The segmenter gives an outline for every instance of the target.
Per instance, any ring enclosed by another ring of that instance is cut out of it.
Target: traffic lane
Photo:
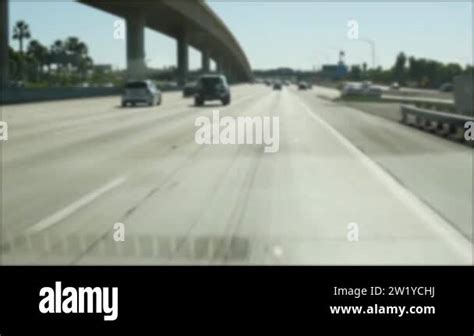
[[[283,263],[326,264],[468,264],[471,260],[469,245],[461,239],[463,249],[461,253],[456,245],[460,239],[454,234],[455,238],[439,233],[447,227],[445,222],[442,227],[434,227],[440,219],[428,209],[413,207],[407,194],[399,190],[400,186],[383,175],[383,171],[365,163],[364,158],[354,154],[352,150],[324,127],[318,119],[314,120],[309,113],[324,110],[324,105],[314,106],[305,112],[299,96],[285,95],[280,111],[282,129],[280,151],[276,156],[263,156],[260,176],[254,180],[264,186],[272,185],[275,194],[284,189],[277,199],[272,199],[274,211],[264,208],[266,192],[257,193],[248,201],[256,210],[264,209],[261,214],[273,212],[272,220],[252,220],[252,212],[245,213],[251,220],[245,221],[240,232],[243,236],[250,235],[255,222],[263,224],[260,236],[270,233],[277,237],[272,246],[267,246],[265,254],[271,264],[277,260]],[[359,229],[359,242],[347,241],[349,223],[355,223]],[[262,190],[257,184],[253,190]],[[273,170],[275,177],[267,173]]]
[[[261,163],[269,159],[268,154],[262,155],[262,146],[197,146],[192,140],[161,160],[153,161],[154,165],[139,165],[152,175],[142,174],[138,180],[128,179],[114,193],[99,198],[87,207],[87,211],[79,211],[47,231],[53,239],[67,233],[86,238],[87,248],[76,253],[57,253],[52,256],[45,252],[32,260],[39,262],[117,263],[138,262],[144,263],[181,262],[186,255],[187,242],[207,238],[212,244],[211,259],[203,262],[336,263],[377,263],[369,256],[378,254],[380,263],[441,262],[451,263],[452,253],[445,253],[446,246],[435,246],[441,242],[430,235],[420,238],[425,244],[419,244],[417,236],[408,232],[411,239],[389,236],[389,242],[415,246],[406,250],[395,248],[397,244],[387,244],[376,237],[372,247],[362,244],[359,249],[343,252],[346,225],[337,226],[348,217],[334,219],[327,216],[336,212],[347,213],[351,209],[344,209],[343,193],[330,191],[338,186],[328,182],[341,177],[346,171],[339,171],[346,162],[328,164],[327,157],[347,157],[347,152],[340,153],[330,146],[334,141],[318,128],[303,132],[311,123],[300,107],[294,110],[299,100],[292,100],[285,90],[281,92],[268,92],[269,97],[237,108],[243,114],[275,113],[285,116],[285,111],[290,111],[289,119],[282,123],[282,138],[290,138],[296,145],[302,140],[309,148],[294,145],[287,148],[286,153],[295,155],[296,159],[290,160],[279,153],[272,155],[273,159],[280,157],[280,162],[270,161],[262,174]],[[169,258],[163,260],[159,255],[148,258],[143,237],[162,237],[171,245]],[[123,214],[118,219],[124,221],[129,231],[124,245],[119,245],[112,240],[111,224],[117,220],[117,213]],[[314,203],[301,201],[308,184],[313,200],[324,200],[328,192],[327,205],[315,208]],[[306,171],[299,165],[308,157],[323,157],[317,164]],[[125,246],[132,241],[135,246],[128,251],[129,258],[115,252],[117,246]],[[317,208],[320,220],[306,220],[305,214],[311,217]],[[337,236],[333,240],[323,235],[318,241],[319,231]],[[424,233],[418,221],[414,226],[415,233]],[[279,175],[270,175],[273,170],[284,164]],[[323,138],[305,139],[309,134],[319,134]],[[433,249],[427,249],[423,255],[419,250],[433,243]],[[382,225],[383,238],[391,232]],[[433,255],[433,250],[439,251],[446,259]],[[163,183],[151,186],[150,182],[160,179]],[[340,189],[348,188],[350,181],[345,181]],[[133,220],[134,216],[142,216],[144,222]],[[150,158],[149,151],[145,149],[142,157]],[[185,263],[203,261],[184,258]],[[314,172],[321,181],[312,182]],[[308,155],[313,147],[318,149],[314,155]],[[371,212],[366,204],[364,213],[368,216]],[[354,196],[355,190],[349,189],[346,194]],[[61,252],[60,245],[57,241],[54,246]],[[399,253],[390,260],[390,253]],[[317,171],[326,166],[328,171]],[[144,211],[143,206],[148,206],[150,211]],[[282,141],[283,148],[290,143]],[[356,202],[353,207],[363,208]],[[197,182],[202,188],[194,188]],[[196,211],[203,214],[197,218]],[[256,218],[247,221],[247,216]],[[273,255],[280,256],[275,261]],[[187,126],[192,129],[192,123]]]
[[[192,99],[183,99],[179,92],[163,93],[163,104],[159,106],[141,106],[134,108],[121,108],[119,97],[97,98],[33,104],[11,105],[2,108],[4,120],[8,123],[10,140],[9,147],[5,146],[5,151],[3,159],[3,164],[23,157],[27,158],[44,151],[71,144],[71,142],[83,142],[87,137],[101,135],[107,132],[116,131],[120,125],[127,127],[133,122],[139,127],[148,121],[163,118],[173,118],[177,116],[176,112],[183,112],[183,107],[192,105]],[[251,87],[246,85],[233,86],[234,100],[251,93]],[[33,147],[30,142],[34,142]]]
[[[329,123],[371,158],[385,169],[422,200],[434,209],[466,237],[472,240],[472,213],[473,195],[472,188],[473,182],[472,149],[429,133],[420,131],[395,122],[374,116],[340,104],[321,100],[314,94],[302,92],[297,92],[308,105],[316,107],[315,113]]]
[[[64,195],[55,195],[52,191],[61,183],[67,184],[71,179],[96,177],[100,180],[107,175],[120,172],[121,166],[120,162],[125,156],[124,152],[132,150],[137,151],[143,143],[150,142],[154,144],[158,150],[162,149],[161,142],[163,130],[174,132],[175,126],[181,119],[192,118],[192,100],[179,98],[179,107],[169,108],[165,105],[151,109],[147,108],[125,109],[116,111],[116,118],[99,123],[94,119],[88,126],[80,131],[59,133],[47,131],[41,139],[31,136],[20,141],[14,137],[15,129],[11,130],[12,134],[8,142],[4,144],[3,149],[2,171],[4,180],[3,188],[5,209],[14,209],[7,214],[15,214],[19,216],[35,203],[30,201],[39,196],[52,198],[58,197],[57,201],[61,201]],[[241,87],[234,90],[234,100],[237,102],[255,93],[247,87]],[[108,108],[113,108],[112,100],[98,99],[97,110],[99,114]],[[69,103],[69,109],[79,112],[85,112],[81,109],[82,101],[78,101]],[[54,118],[45,122],[53,130],[57,123]],[[114,164],[102,164],[108,160],[112,160]],[[78,183],[77,189],[79,193],[82,189]],[[56,102],[51,104],[50,108],[56,106]],[[18,106],[13,106],[14,110],[18,110]]]
[[[100,116],[104,114],[115,112],[121,109],[121,105],[120,96],[109,96],[107,97],[102,97],[62,100],[58,101],[42,102],[20,104],[8,105],[2,107],[3,116],[14,129],[24,132],[31,129],[30,134],[36,128],[40,128],[45,126],[53,119],[54,125],[47,126],[58,126],[58,124],[70,122],[73,123],[83,119],[88,119]],[[181,101],[179,92],[169,92],[163,94],[164,99],[163,103],[168,107]]]
[[[190,142],[189,147],[196,147],[196,155],[169,180],[166,188],[154,190],[126,219],[125,224],[131,239],[123,244],[129,252],[117,258],[118,254],[107,255],[100,251],[113,251],[117,245],[111,238],[111,231],[77,262],[82,264],[107,263],[165,263],[310,264],[471,264],[467,244],[458,245],[457,237],[442,234],[437,226],[440,219],[436,218],[424,208],[414,207],[393,181],[389,181],[357,155],[319,120],[312,117],[313,110],[306,107],[300,98],[288,90],[273,93],[241,113],[246,116],[271,115],[280,117],[280,152],[265,155],[262,146],[248,145],[217,145],[200,147]],[[358,242],[348,240],[348,228],[352,228],[354,222],[360,230]],[[136,247],[147,240],[164,244],[156,249]]]
[[[102,139],[107,139],[113,136],[122,138],[127,133],[144,129],[154,122],[161,122],[165,123],[181,117],[186,117],[188,109],[192,104],[192,100],[185,100],[174,94],[163,106],[153,107],[121,108],[114,105],[115,101],[110,98],[104,99],[86,99],[86,106],[95,101],[97,103],[95,115],[91,117],[89,110],[83,108],[83,101],[69,101],[68,110],[73,112],[77,119],[68,121],[65,126],[61,119],[57,120],[55,112],[50,114],[50,119],[37,123],[37,109],[29,113],[18,113],[23,115],[21,123],[28,122],[28,130],[17,129],[18,124],[10,121],[18,110],[18,106],[6,106],[5,111],[6,121],[9,122],[9,129],[10,141],[5,145],[2,162],[4,166],[9,165],[27,164],[33,162],[39,157],[44,158],[48,155],[63,155],[64,151],[77,146],[87,146]],[[251,93],[248,87],[235,88],[235,99],[243,98]],[[47,106],[43,106],[42,110],[54,111],[59,106],[63,107],[63,103],[54,102]],[[23,109],[29,109],[30,105],[26,104]]]
[[[223,207],[214,207],[210,201],[220,197],[220,191],[229,192],[225,197],[232,199],[241,197],[239,178],[242,174],[247,174],[246,166],[254,161],[253,156],[246,152],[247,146],[228,146],[198,145],[193,140],[182,146],[165,160],[155,163],[133,179],[139,179],[147,186],[146,196],[134,203],[127,205],[127,209],[119,219],[126,226],[127,236],[123,244],[118,244],[112,239],[113,231],[110,226],[92,248],[75,259],[72,263],[87,264],[107,264],[111,263],[130,264],[202,263],[204,259],[190,257],[187,247],[194,236],[190,233],[197,228],[206,231],[198,233],[197,244],[207,242],[213,247],[206,251],[211,253],[203,263],[208,263],[219,255],[230,237],[225,226],[209,220],[208,215],[221,216],[223,222],[229,216],[228,212],[233,205],[229,202]],[[268,103],[274,104],[271,91],[266,91],[260,96],[244,104],[220,110],[221,115],[242,116],[254,115],[267,108]],[[222,185],[226,185],[226,181],[234,181],[235,190],[222,189]],[[193,136],[196,129],[192,120],[188,125]],[[150,245],[154,242],[158,244],[155,256]],[[253,146],[254,150],[263,151],[263,146]],[[166,170],[164,178],[158,174]],[[204,251],[200,250],[195,252],[201,256]],[[198,107],[196,116],[202,116]]]
[[[139,198],[155,180],[146,181],[138,175],[139,184],[134,188],[133,178],[128,180],[128,176],[135,176],[135,172],[151,170],[156,175],[150,176],[159,180],[165,178],[169,172],[175,170],[185,159],[187,154],[180,154],[188,142],[194,140],[194,122],[196,115],[210,114],[217,106],[223,111],[232,111],[238,109],[241,104],[251,104],[251,100],[263,93],[245,86],[234,90],[234,103],[226,108],[216,104],[212,104],[196,109],[192,104],[192,100],[182,100],[182,109],[187,115],[171,120],[154,123],[153,126],[139,132],[128,132],[117,138],[103,138],[97,143],[81,148],[74,146],[69,150],[60,152],[53,156],[40,157],[29,165],[4,165],[4,172],[4,221],[5,231],[10,238],[22,233],[54,214],[75,206],[75,202],[100,189],[107,183],[123,176],[127,177],[124,186],[129,186],[118,198],[126,203],[108,214],[112,216],[120,213],[129,204],[133,204],[135,197]],[[92,228],[92,236],[97,234],[96,230],[101,230],[104,222],[100,220],[103,215],[99,206],[97,215],[98,221],[93,218],[88,221],[78,222],[77,226],[69,224],[70,217],[75,217],[75,213],[61,221],[59,227],[55,225],[43,231],[52,235],[53,242],[57,234],[67,234],[87,228]],[[40,254],[32,254],[29,258],[35,261]],[[95,131],[100,133],[101,125],[95,125]],[[20,256],[12,259],[19,261],[26,260]],[[143,115],[137,113],[136,118],[147,118]],[[100,202],[103,195],[93,202]],[[80,211],[88,209],[90,204]],[[67,252],[66,257],[72,257]],[[112,222],[105,222],[108,226]]]

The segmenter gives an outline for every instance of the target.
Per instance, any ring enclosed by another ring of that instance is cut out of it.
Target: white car
[[[367,90],[371,88],[373,84],[372,83],[371,81],[363,81],[362,84],[362,88],[365,90]]]
[[[378,87],[373,86],[371,87],[370,87],[365,90],[364,91],[364,95],[369,97],[376,98],[381,98],[381,97],[383,93],[382,89]]]
[[[362,84],[358,83],[348,83],[343,86],[342,93],[341,93],[343,97],[346,96],[359,96],[363,95],[364,91]]]
[[[394,82],[390,85],[390,89],[395,90],[399,90],[400,88],[400,86],[398,82]]]
[[[376,86],[372,86],[371,82],[366,81],[362,83],[346,83],[343,88],[341,95],[342,97],[355,96],[365,97],[378,98],[382,97],[382,89]]]
[[[162,101],[162,97],[161,92],[156,86],[153,81],[149,80],[141,80],[139,81],[130,81],[126,83],[122,97],[122,106],[124,107],[130,104],[134,106],[138,103],[144,103],[150,106],[156,105],[160,105]]]

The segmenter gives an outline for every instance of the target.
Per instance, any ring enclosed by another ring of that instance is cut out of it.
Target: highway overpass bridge
[[[209,7],[203,0],[188,1],[150,0],[137,2],[114,0],[77,0],[81,3],[120,17],[125,20],[127,29],[126,43],[127,63],[128,74],[130,78],[138,78],[146,75],[144,30],[146,27],[177,39],[177,57],[178,81],[181,85],[185,84],[188,68],[188,47],[192,46],[202,53],[202,71],[209,71],[210,59],[214,59],[218,70],[238,82],[250,80],[252,74],[249,62],[244,52],[238,42],[225,24]],[[8,42],[9,34],[8,1],[2,0],[0,6],[0,29],[1,69],[2,83],[6,84],[8,80]]]

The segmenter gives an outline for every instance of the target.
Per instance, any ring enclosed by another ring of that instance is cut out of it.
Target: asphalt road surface
[[[306,92],[287,87],[278,92],[262,85],[240,85],[232,88],[232,105],[209,104],[204,107],[194,107],[191,99],[183,99],[180,93],[165,93],[162,106],[121,108],[119,97],[113,97],[3,106],[3,119],[9,124],[9,140],[3,143],[2,174],[2,230],[1,263],[8,264],[336,264],[405,265],[436,264],[441,265],[472,264],[472,149],[358,110],[318,98],[318,87]],[[265,153],[263,144],[222,145],[198,145],[195,140],[197,116],[210,116],[218,108],[222,116],[267,116],[280,118],[279,152]]]

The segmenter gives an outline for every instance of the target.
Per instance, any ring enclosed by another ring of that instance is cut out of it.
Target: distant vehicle
[[[306,82],[301,81],[301,82],[298,83],[298,89],[301,90],[307,90],[308,88],[308,86]]]
[[[184,86],[183,93],[183,97],[190,97],[194,95],[196,91],[196,83],[194,82],[190,82],[192,83],[188,83]]]
[[[381,97],[383,93],[382,89],[378,87],[376,87],[372,86],[364,90],[364,95],[375,98],[381,98]]]
[[[204,75],[199,78],[197,83],[195,97],[195,106],[201,106],[206,102],[204,101],[220,100],[223,105],[228,105],[231,100],[231,96],[230,89],[225,76],[223,75]]]
[[[359,96],[363,95],[364,89],[361,83],[348,83],[343,86],[341,94],[343,97],[352,96]]]
[[[394,82],[390,85],[390,89],[395,90],[399,90],[400,88],[400,86],[398,82]]]
[[[372,86],[372,82],[370,81],[363,81],[361,85],[363,86],[361,87],[365,90],[367,90]]]
[[[278,81],[275,81],[273,85],[273,90],[281,90],[282,88],[282,83]]]
[[[122,106],[126,106],[130,103],[133,107],[138,103],[144,103],[150,106],[156,105],[160,105],[162,101],[162,97],[161,92],[156,86],[153,81],[149,80],[143,80],[139,81],[130,81],[125,84],[124,91],[122,97]]]
[[[342,97],[355,96],[365,97],[380,98],[383,92],[381,88],[373,86],[372,87],[370,82],[365,82],[361,83],[347,83],[343,86],[341,94]]]
[[[453,84],[449,83],[445,83],[440,86],[439,91],[444,92],[452,92],[453,90]]]

